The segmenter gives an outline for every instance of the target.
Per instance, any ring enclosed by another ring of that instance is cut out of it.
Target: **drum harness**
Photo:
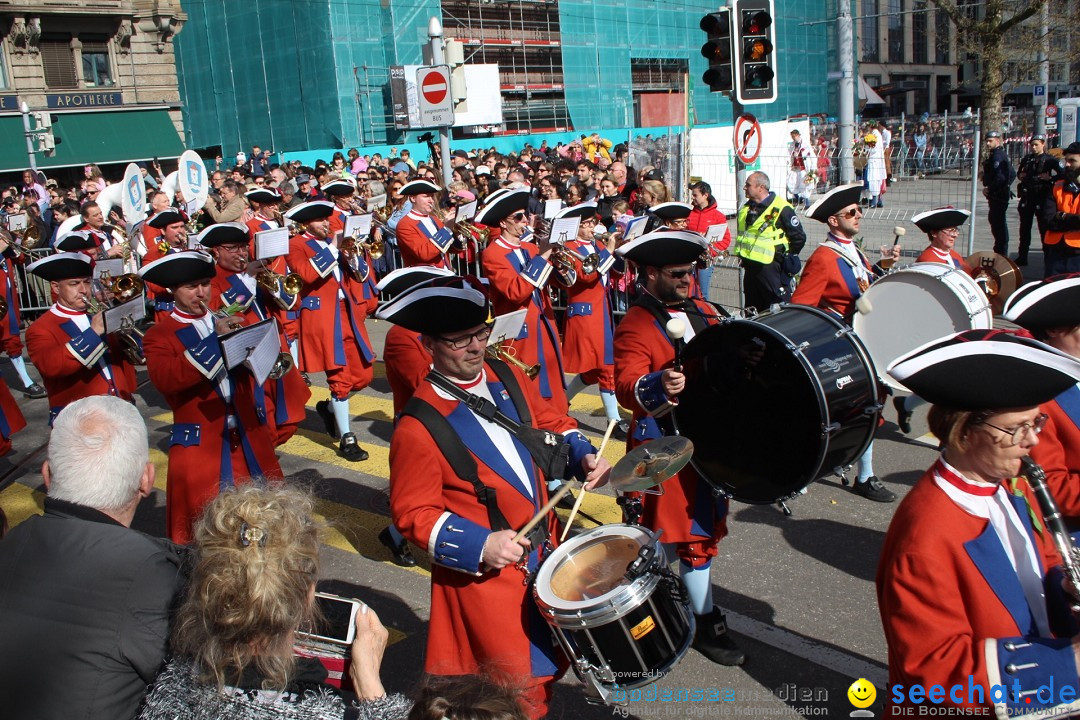
[[[464,404],[480,417],[501,427],[522,443],[544,476],[550,480],[564,480],[569,463],[569,446],[554,433],[532,427],[529,409],[517,380],[509,366],[497,359],[488,358],[487,363],[504,386],[521,420],[516,421],[506,416],[489,400],[464,390],[439,372],[432,370],[425,379]],[[414,396],[407,403],[401,414],[416,417],[427,429],[456,474],[472,485],[477,498],[487,509],[490,530],[497,531],[512,529],[497,504],[496,489],[486,485],[480,480],[476,462],[463,442],[443,415],[427,402]],[[553,549],[545,523],[540,523],[526,536],[532,546],[541,549],[540,556],[544,557]],[[526,567],[528,553],[516,565],[526,576],[524,584],[528,585],[532,578]]]

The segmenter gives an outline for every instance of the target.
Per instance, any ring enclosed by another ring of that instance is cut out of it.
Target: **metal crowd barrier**
[[[25,252],[25,262],[14,266],[18,289],[20,312],[25,325],[52,306],[50,286],[48,281],[26,272],[26,266],[35,261],[53,253],[52,248],[36,248]]]

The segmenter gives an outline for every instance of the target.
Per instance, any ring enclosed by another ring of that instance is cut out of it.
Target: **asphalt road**
[[[846,690],[860,676],[878,686],[879,697],[870,709],[880,716],[886,679],[886,651],[872,583],[880,548],[895,505],[872,503],[855,495],[834,477],[825,477],[789,504],[794,515],[786,518],[777,507],[732,503],[728,535],[712,568],[716,601],[725,609],[731,631],[750,656],[743,668],[719,668],[691,649],[670,673],[638,695],[631,691],[623,708],[587,705],[579,682],[571,675],[557,685],[550,718],[653,717],[847,717],[853,709]],[[374,386],[352,400],[355,430],[372,457],[364,463],[344,463],[313,411],[314,402],[326,396],[325,383],[317,375],[308,418],[300,433],[280,450],[284,471],[313,489],[331,529],[323,553],[322,589],[359,597],[375,609],[392,632],[382,671],[388,689],[408,692],[422,672],[430,581],[425,557],[416,569],[398,568],[375,537],[387,522],[388,451],[392,414],[389,391],[379,363]],[[40,469],[47,437],[45,400],[24,400],[17,394],[30,426],[14,438],[15,452],[0,461],[0,504],[14,524],[39,511],[42,492]],[[916,411],[912,436],[899,434],[890,403],[875,443],[875,472],[888,486],[902,496],[936,457],[933,441],[926,438],[925,407]],[[892,240],[891,226],[922,210],[946,204],[933,199],[961,196],[954,178],[902,182],[886,196],[889,207],[868,217],[863,228],[867,248]],[[157,492],[140,506],[135,527],[163,535],[167,427],[172,418],[159,393],[145,383],[138,404],[150,424],[153,458],[159,467]],[[599,437],[605,422],[594,390],[575,399],[572,411],[588,435]],[[604,523],[618,522],[619,514],[609,490],[589,495],[583,508]],[[991,248],[982,199],[976,214],[976,249]],[[925,247],[922,237],[910,224],[905,244],[914,253]],[[781,412],[776,419],[776,452],[784,452],[785,423]],[[380,348],[387,324],[368,321],[373,341]],[[807,255],[825,234],[810,221]],[[719,415],[711,421],[719,434],[739,419]],[[1035,251],[1027,271],[1032,278],[1041,276],[1041,254]],[[10,386],[19,387],[9,363],[0,366]],[[608,455],[614,462],[623,452],[611,447]],[[1015,248],[1015,212],[1010,212]]]

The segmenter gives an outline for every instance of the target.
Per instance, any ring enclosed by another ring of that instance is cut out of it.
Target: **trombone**
[[[540,364],[528,365],[516,357],[516,348],[508,343],[503,336],[497,341],[487,346],[485,352],[490,357],[498,359],[517,367],[524,372],[530,380],[535,378],[539,375],[541,368]]]

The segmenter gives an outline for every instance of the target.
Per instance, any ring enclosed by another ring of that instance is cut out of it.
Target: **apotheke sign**
[[[74,93],[46,94],[47,108],[54,109],[90,108],[123,106],[123,97],[121,92],[105,92],[103,93]]]

